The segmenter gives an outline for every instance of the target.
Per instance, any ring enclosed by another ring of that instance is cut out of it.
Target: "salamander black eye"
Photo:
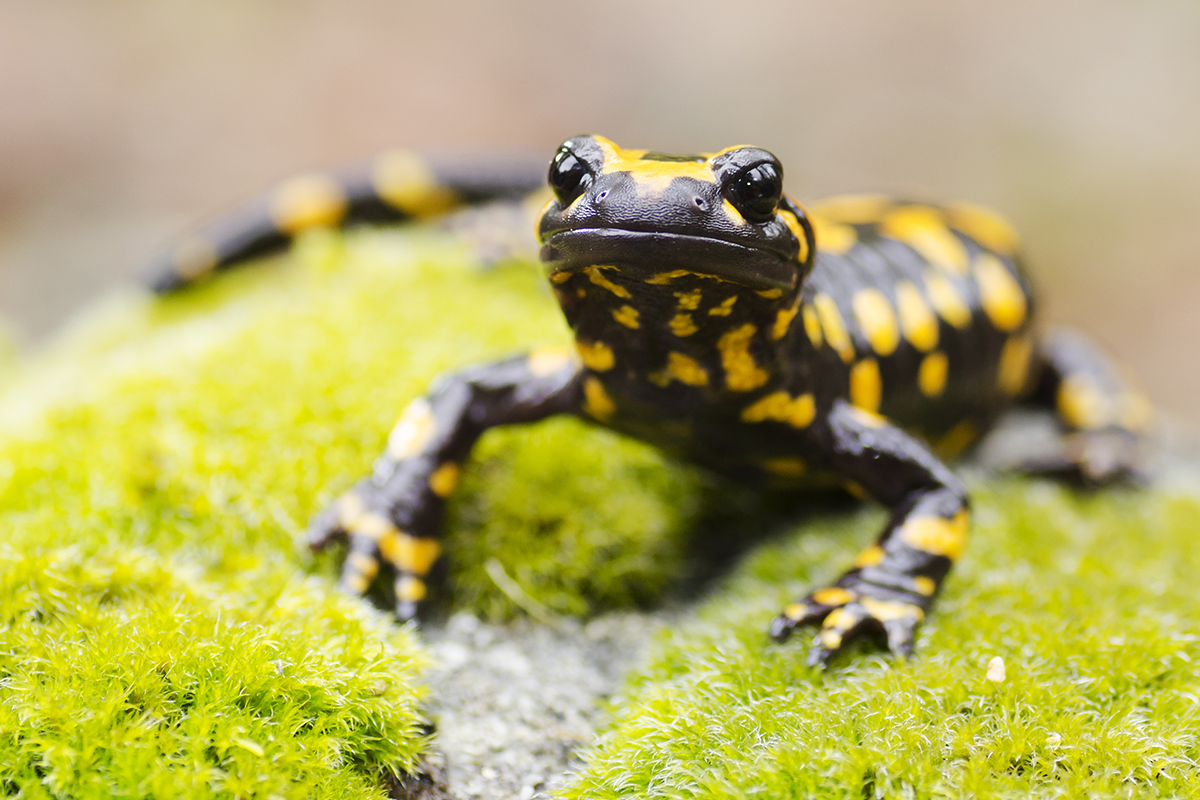
[[[739,174],[727,188],[726,193],[729,199],[738,211],[750,222],[763,223],[772,219],[782,195],[782,172],[776,165],[769,163],[762,163]]]
[[[565,148],[558,151],[550,165],[548,177],[548,182],[559,202],[564,206],[568,205],[581,195],[590,180],[590,172],[584,163],[569,150]]]

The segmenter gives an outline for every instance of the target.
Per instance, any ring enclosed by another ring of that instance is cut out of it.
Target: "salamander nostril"
[[[695,205],[699,210],[704,211],[708,209],[708,204],[706,200],[701,197],[695,197],[693,201]]]
[[[605,200],[608,194],[608,190],[603,190],[597,194],[596,198],[596,202],[601,202]]]

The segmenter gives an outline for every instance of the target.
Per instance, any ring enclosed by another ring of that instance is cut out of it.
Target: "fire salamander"
[[[1151,411],[1146,400],[1122,381],[1103,354],[1078,334],[1036,335],[1033,297],[1019,261],[1017,236],[1005,219],[966,203],[937,207],[872,195],[835,198],[803,208],[783,192],[783,166],[770,152],[745,145],[708,155],[676,156],[621,148],[599,136],[579,136],[562,143],[549,166],[550,198],[536,225],[547,276],[575,337],[575,350],[545,349],[443,375],[404,410],[374,471],[313,520],[308,541],[316,549],[345,536],[349,538],[341,585],[359,595],[383,572],[394,580],[399,618],[412,618],[426,595],[426,576],[439,557],[443,511],[474,441],[489,428],[569,413],[651,443],[737,480],[779,489],[841,486],[884,504],[892,513],[881,534],[832,585],[816,589],[782,610],[769,631],[779,641],[801,626],[818,626],[810,662],[823,665],[850,639],[865,633],[882,636],[893,653],[907,654],[939,588],[966,546],[971,519],[965,487],[943,461],[974,443],[1002,412],[1019,401],[1055,409],[1063,431],[1061,456],[1032,465],[1101,481],[1132,471]],[[544,173],[521,162],[482,172],[395,152],[348,180],[313,176],[292,181],[256,207],[191,239],[161,266],[156,288],[167,290],[282,242],[302,229],[366,218],[429,217],[458,203],[529,192]]]

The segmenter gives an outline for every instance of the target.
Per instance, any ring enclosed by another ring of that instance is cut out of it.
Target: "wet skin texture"
[[[783,167],[767,150],[736,146],[711,155],[673,156],[620,148],[602,137],[580,136],[563,143],[549,167],[552,194],[537,223],[542,257],[551,286],[575,335],[575,350],[543,350],[446,374],[404,410],[373,473],[313,520],[308,541],[317,549],[342,536],[350,541],[341,583],[350,593],[363,594],[381,573],[394,580],[399,618],[413,618],[427,593],[426,578],[441,553],[439,538],[445,504],[476,439],[490,427],[569,413],[639,438],[740,481],[779,490],[843,487],[884,504],[892,513],[880,536],[833,585],[816,589],[783,610],[769,631],[780,641],[801,625],[819,627],[809,660],[824,665],[848,640],[866,633],[883,637],[892,651],[905,656],[949,569],[963,553],[971,523],[964,486],[941,461],[972,445],[1005,409],[1022,402],[1055,408],[1064,432],[1058,456],[1028,466],[1104,482],[1136,467],[1139,438],[1151,415],[1146,399],[1125,385],[1101,353],[1076,333],[1036,336],[1031,290],[1020,266],[1015,233],[1005,219],[966,203],[939,207],[867,195],[835,198],[803,208],[783,193]],[[436,215],[457,204],[528,193],[538,181],[526,159],[471,166],[400,152],[343,177],[309,175],[290,182],[262,201],[188,239],[154,268],[159,291],[175,289],[316,226]]]

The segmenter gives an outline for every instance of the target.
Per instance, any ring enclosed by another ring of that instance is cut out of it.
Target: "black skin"
[[[1098,482],[1133,469],[1146,403],[1122,382],[1099,351],[1076,335],[1033,336],[1033,300],[1005,222],[985,213],[871,198],[831,203],[811,217],[783,192],[783,168],[771,153],[750,146],[685,158],[620,149],[598,136],[566,140],[550,163],[549,182],[554,195],[537,222],[542,261],[577,343],[577,352],[543,351],[445,374],[404,413],[374,471],[313,520],[308,543],[317,550],[342,537],[350,543],[341,585],[362,594],[383,570],[396,581],[397,617],[412,619],[426,594],[425,578],[437,558],[445,502],[475,441],[487,428],[568,413],[644,440],[737,480],[779,490],[845,486],[886,506],[892,514],[880,536],[833,585],[815,590],[786,608],[771,624],[770,634],[780,642],[801,626],[820,625],[809,662],[824,666],[850,639],[873,633],[901,657],[911,653],[915,633],[967,538],[970,504],[963,486],[934,451],[951,456],[973,442],[1007,408],[1021,401],[1057,407],[1066,435],[1060,457],[1036,468],[1071,471]],[[259,217],[239,233],[242,248],[282,234]],[[492,180],[483,198],[528,188],[529,174],[512,170],[508,181]],[[347,208],[378,208],[369,183],[347,186]],[[166,289],[185,282],[176,271],[155,284]]]

